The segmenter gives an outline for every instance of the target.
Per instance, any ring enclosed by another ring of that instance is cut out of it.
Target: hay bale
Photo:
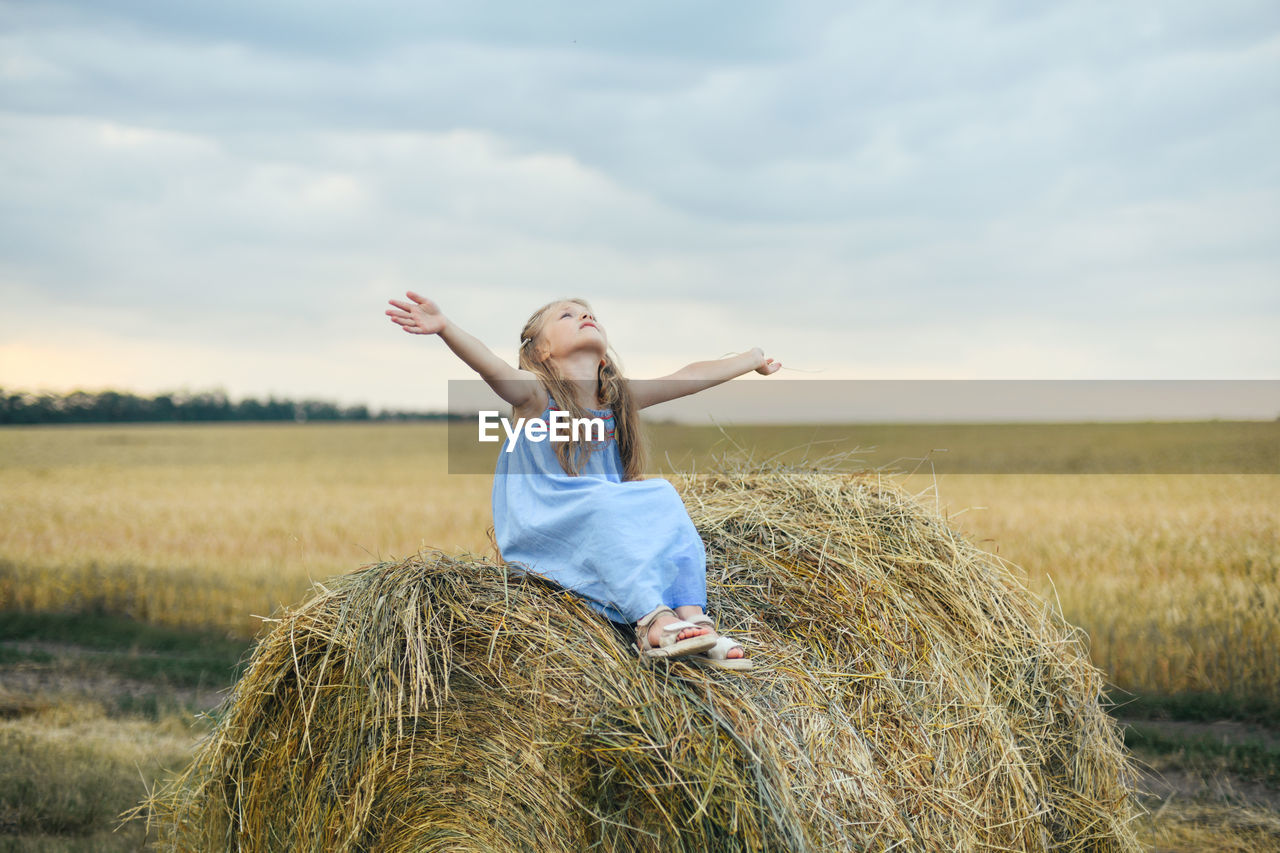
[[[144,803],[168,850],[438,851],[729,850],[1135,850],[1136,779],[1115,724],[1100,704],[1103,675],[1089,662],[1081,633],[1023,587],[997,559],[960,538],[938,517],[878,475],[751,464],[738,459],[696,476],[672,477],[707,545],[710,605],[723,630],[748,641],[758,669],[749,674],[702,670],[682,661],[643,668],[616,630],[575,598],[535,579],[514,577],[488,560],[429,552],[401,562],[383,562],[319,585],[315,597],[271,623],[185,774]]]

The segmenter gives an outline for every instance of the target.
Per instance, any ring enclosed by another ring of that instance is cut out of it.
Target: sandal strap
[[[721,635],[714,646],[707,650],[705,653],[708,658],[719,660],[728,660],[728,652],[735,648],[743,648],[740,643],[732,638],[725,635]],[[745,659],[745,648],[744,650],[744,658],[739,659]]]
[[[705,614],[698,614],[697,616],[691,617],[687,620],[695,625],[705,625],[714,629],[714,622],[710,617]]]
[[[637,631],[644,631],[648,629],[656,618],[666,612],[676,615],[672,609],[664,605],[660,605],[637,621],[636,625]]]
[[[660,605],[652,611],[644,616],[637,622],[636,629],[637,646],[641,652],[655,648],[648,641],[649,629],[656,618],[664,613],[670,613],[675,616],[675,612],[670,608],[664,605]]]
[[[678,636],[680,632],[699,627],[686,621],[676,620],[665,625],[661,628],[658,648],[665,649],[684,644],[689,644],[700,639],[704,639],[707,635],[692,637],[680,640]]]

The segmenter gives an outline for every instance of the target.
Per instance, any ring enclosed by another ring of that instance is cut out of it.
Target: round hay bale
[[[621,633],[568,593],[480,558],[425,552],[403,562],[383,562],[318,585],[315,597],[267,624],[245,669],[185,773],[144,803],[164,849],[366,851],[619,851],[1044,850],[1135,851],[1136,777],[1116,724],[1101,705],[1104,675],[1089,662],[1082,633],[1027,590],[999,560],[956,535],[939,516],[876,475],[722,460],[713,471],[672,478],[707,546],[710,607],[724,631],[744,640],[758,667],[746,674],[699,668],[680,661],[643,667]]]

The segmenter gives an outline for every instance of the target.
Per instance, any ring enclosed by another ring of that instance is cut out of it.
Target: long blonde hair
[[[636,407],[616,354],[608,347],[597,374],[600,398],[614,413],[615,435],[623,469],[622,480],[642,480],[647,454]],[[522,329],[518,363],[520,368],[535,374],[559,408],[567,410],[572,418],[593,417],[578,404],[575,388],[549,361],[535,361],[535,348],[545,323],[547,310],[563,302],[578,304],[595,314],[585,299],[567,298],[549,302],[533,313]],[[555,442],[555,451],[565,472],[578,477],[582,463],[596,449],[584,440]]]

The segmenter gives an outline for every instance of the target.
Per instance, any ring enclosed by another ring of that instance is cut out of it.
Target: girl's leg
[[[614,588],[622,595],[625,591],[634,626],[645,614],[662,605],[675,609],[690,602],[700,602],[698,613],[705,602],[705,563],[703,551],[693,552],[687,548],[685,552],[658,562],[655,570],[638,572],[631,575],[629,584],[615,582]],[[649,629],[649,643],[656,648],[664,626],[683,618],[678,612],[674,615],[667,612],[655,618]],[[711,633],[711,628],[700,625],[680,631],[676,639],[683,640]]]
[[[661,606],[671,607],[671,588],[663,590],[664,579],[675,578],[676,585],[681,571],[677,563],[668,563],[658,573],[634,572],[628,577],[609,577],[605,586],[616,597],[610,602],[616,613],[626,614],[634,630],[638,628],[638,623],[645,616]],[[651,647],[658,648],[662,629],[673,622],[680,621],[682,616],[665,611],[654,618],[648,628],[648,640]],[[699,625],[681,630],[677,635],[677,640],[684,640],[712,633],[707,626]]]
[[[674,578],[664,594],[665,602],[679,613],[692,606],[697,611],[690,611],[689,615],[696,615],[706,608],[706,580],[705,553],[700,550],[695,553],[688,553],[676,562]]]
[[[705,553],[697,555],[702,559],[688,560],[681,562],[674,581],[666,595],[668,606],[672,606],[679,618],[685,620],[704,614],[706,603]],[[728,652],[728,657],[735,659],[743,657],[744,653],[739,648]]]

